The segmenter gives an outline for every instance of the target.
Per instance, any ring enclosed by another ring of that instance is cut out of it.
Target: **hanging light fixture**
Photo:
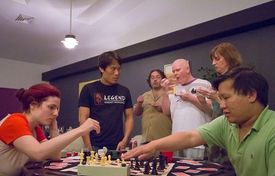
[[[73,49],[77,44],[78,46],[78,41],[76,39],[75,35],[72,34],[72,0],[70,2],[70,33],[66,35],[65,36],[65,37],[63,41],[61,41],[65,47],[69,49]]]

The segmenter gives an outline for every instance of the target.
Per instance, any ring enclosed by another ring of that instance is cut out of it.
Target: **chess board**
[[[125,166],[121,166],[121,163],[117,163],[117,161],[112,161],[112,163],[104,165],[98,164],[100,163],[90,165],[86,165],[80,164],[77,166],[78,174],[79,175],[86,176],[91,175],[104,176],[108,175],[117,176],[129,176],[148,175],[152,175],[151,173],[147,174],[144,174],[145,167],[144,166],[140,166],[139,169],[136,169],[135,166],[131,166],[130,161],[125,162],[126,165]],[[174,163],[170,163],[165,166],[165,169],[161,170],[157,169],[157,175],[167,176],[173,167]],[[152,162],[150,162],[150,166],[152,169]]]
[[[164,168],[166,169],[162,170],[157,169],[157,173],[159,173],[156,175],[167,176],[172,169],[174,165],[174,163],[168,163],[168,165]],[[137,176],[141,175],[149,176],[153,175],[151,173],[147,174],[144,174],[144,172],[145,168],[143,167],[141,167],[140,170],[130,169],[130,175],[133,176]]]

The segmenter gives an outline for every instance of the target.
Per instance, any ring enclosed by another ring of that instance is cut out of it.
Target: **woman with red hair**
[[[29,89],[19,89],[16,95],[18,99],[22,104],[23,112],[10,114],[0,121],[0,175],[19,175],[24,164],[30,160],[39,161],[47,159],[59,159],[61,150],[80,136],[87,134],[92,130],[95,130],[98,134],[100,131],[100,127],[98,122],[89,118],[79,127],[61,135],[58,135],[58,128],[56,119],[58,115],[60,106],[60,91],[53,85],[46,83],[42,83],[31,86]],[[49,126],[50,132],[50,138],[48,141],[41,127],[41,126]]]

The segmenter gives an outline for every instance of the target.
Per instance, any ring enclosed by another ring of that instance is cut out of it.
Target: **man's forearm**
[[[142,115],[143,111],[142,104],[138,103],[137,102],[134,106],[133,111],[136,116],[138,116]]]
[[[82,136],[82,138],[85,148],[89,150],[92,150],[92,144],[91,143],[89,134],[87,135]]]
[[[124,140],[127,140],[127,142],[133,129],[133,117],[129,117],[125,119],[125,123],[124,136]]]
[[[199,109],[210,116],[211,118],[212,114],[212,110],[210,102],[209,103],[206,99],[204,103],[200,102],[197,98],[198,97],[192,96],[191,100],[189,101]]]
[[[164,114],[169,116],[171,114],[170,111],[170,102],[168,94],[164,94],[166,95],[163,95],[162,107],[162,111]]]
[[[152,142],[154,146],[155,144],[155,149],[159,150],[160,151],[174,151],[176,150],[190,148],[204,144],[206,144],[205,143],[198,132],[196,130],[192,130],[192,131],[181,132],[175,133],[166,137],[153,141]]]

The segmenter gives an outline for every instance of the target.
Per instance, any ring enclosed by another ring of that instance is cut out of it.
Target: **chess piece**
[[[122,167],[126,167],[128,165],[125,163],[126,162],[122,163],[121,164]]]
[[[99,159],[98,153],[95,153],[95,159],[97,163]]]
[[[100,160],[100,165],[103,166],[104,164],[104,157],[101,157]]]
[[[154,159],[153,161],[151,174],[154,175],[158,175],[157,170],[157,159]]]
[[[111,164],[111,155],[108,155],[108,164]]]
[[[159,164],[158,169],[160,170],[164,170],[165,168],[166,163],[165,158],[164,156],[160,154],[159,157]]]
[[[91,156],[87,156],[86,159],[86,165],[90,165],[91,158],[89,157]]]
[[[90,151],[89,151],[86,149],[85,149],[81,151],[82,159],[81,164],[83,165],[87,164],[87,156],[90,156]]]
[[[144,166],[144,161],[142,159],[140,162],[140,167],[143,168]]]
[[[134,163],[134,158],[131,158],[130,161],[130,168],[133,169],[134,169],[133,161]]]
[[[84,160],[84,155],[83,148],[80,153],[80,164],[82,164]]]
[[[140,170],[140,167],[139,162],[137,158],[135,158],[135,165],[134,170]]]
[[[103,147],[102,149],[105,155],[107,155],[108,150],[107,147]]]
[[[120,163],[120,159],[118,157],[117,162],[118,165]]]
[[[94,159],[90,157],[90,161],[89,165],[93,165],[94,163]]]
[[[126,167],[126,163],[123,157],[122,159],[121,166],[124,167]]]
[[[150,169],[151,169],[149,161],[146,161],[144,170],[144,174],[149,174],[150,173]]]
[[[90,154],[91,152],[90,157],[92,161],[95,157],[95,151],[91,151]]]
[[[107,157],[108,156],[104,156],[104,165],[108,164]]]

